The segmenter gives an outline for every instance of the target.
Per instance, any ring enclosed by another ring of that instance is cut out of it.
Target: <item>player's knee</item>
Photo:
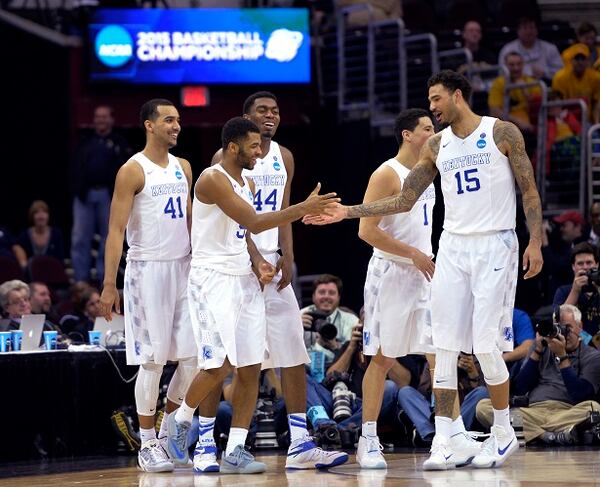
[[[371,361],[375,365],[386,371],[386,372],[390,370],[396,361],[396,359],[384,356],[380,353],[379,353],[373,357]]]
[[[475,354],[479,362],[486,383],[493,386],[502,384],[509,380],[509,373],[506,365],[499,350],[495,350],[487,353],[477,353]]]
[[[177,368],[169,384],[167,392],[167,399],[176,404],[181,404],[190,385],[197,373],[197,358],[191,358],[184,360],[180,360]]]
[[[457,390],[457,368],[458,352],[440,349],[436,350],[436,363],[435,367],[433,389],[444,389]]]
[[[137,377],[135,387],[135,395],[137,411],[139,415],[146,416],[153,416],[156,412],[156,404],[158,399],[160,382],[163,369],[163,365],[149,363],[141,365]]]

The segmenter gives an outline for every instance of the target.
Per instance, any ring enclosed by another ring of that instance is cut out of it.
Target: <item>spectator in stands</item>
[[[19,245],[14,237],[7,228],[0,226],[0,256],[8,257],[14,259],[24,268],[26,266],[27,258],[24,249]]]
[[[581,147],[581,141],[579,136],[581,132],[581,123],[579,118],[571,111],[566,108],[558,106],[553,106],[548,108],[547,130],[546,143],[546,173],[552,177],[560,178],[567,176],[561,169],[565,167],[569,168],[576,165],[576,170],[579,171],[579,158]],[[548,95],[548,101],[555,101],[562,100],[563,97],[561,93],[553,90]]]
[[[553,44],[539,39],[537,21],[529,17],[523,17],[518,20],[517,27],[517,39],[506,44],[501,50],[498,59],[498,64],[505,65],[506,55],[511,52],[516,52],[520,54],[524,61],[524,74],[528,76],[532,76],[538,79],[544,79],[551,80],[555,73],[564,66],[558,48]]]
[[[542,251],[544,259],[544,271],[548,278],[548,283],[547,296],[553,297],[558,287],[572,280],[573,276],[571,265],[571,252],[574,246],[586,239],[583,236],[583,228],[585,224],[583,216],[578,211],[566,211],[553,219],[558,228],[558,230],[547,221],[543,222],[545,230],[542,235]],[[558,233],[559,238],[555,238]]]
[[[503,358],[512,374],[514,366],[521,360],[526,357],[535,339],[535,332],[529,314],[514,307],[513,312],[512,330],[513,338],[513,351],[503,353]]]
[[[99,106],[95,108],[93,117],[94,133],[79,144],[71,169],[71,179],[73,195],[73,224],[71,240],[71,255],[75,280],[90,280],[92,241],[96,232],[100,234],[96,269],[98,273],[98,280],[102,282],[104,267],[104,248],[107,234],[111,196],[117,170],[132,154],[127,142],[123,137],[113,132],[114,121],[112,108],[108,106]]]
[[[583,242],[574,246],[571,253],[571,259],[572,269],[575,276],[572,283],[558,288],[554,296],[553,303],[555,305],[567,304],[576,306],[580,311],[582,315],[582,326],[584,331],[592,336],[596,334],[600,331],[600,303],[599,286],[595,283],[590,283],[586,273],[593,269],[598,269],[598,264],[597,249],[587,242]]]
[[[490,115],[513,122],[519,127],[523,134],[528,154],[534,156],[536,145],[536,129],[532,120],[532,115],[537,114],[541,100],[541,87],[535,86],[511,89],[508,93],[508,113],[505,117],[504,109],[506,101],[505,96],[505,87],[509,84],[536,82],[535,78],[524,74],[524,61],[522,55],[517,52],[508,52],[505,57],[505,64],[509,73],[508,77],[504,75],[499,76],[493,81],[489,91],[488,100]]]
[[[482,28],[480,23],[476,20],[468,20],[465,24],[462,30],[463,47],[470,51],[475,68],[476,67],[490,66],[495,64],[497,60],[495,54],[490,50],[480,45],[482,38]]]
[[[590,210],[590,217],[591,227],[588,238],[588,242],[595,246],[598,249],[600,246],[600,202],[596,202],[591,205]]]
[[[56,227],[49,226],[50,211],[46,202],[41,200],[34,200],[29,209],[29,222],[31,226],[20,234],[18,238],[18,243],[24,250],[28,259],[34,256],[41,255],[45,255],[54,257],[63,262],[64,258],[63,236],[61,230]]]
[[[85,342],[89,341],[87,332],[93,329],[96,318],[102,316],[100,308],[100,295],[97,289],[90,286],[82,291],[78,299],[75,303],[75,315],[64,315],[59,324],[64,333],[76,341]]]
[[[509,84],[536,82],[535,78],[524,74],[524,61],[522,56],[517,52],[509,52],[504,59],[509,75],[497,77],[493,82],[489,92],[488,101],[491,116],[506,119],[514,123],[525,133],[532,134],[536,131],[532,123],[530,115],[534,109],[538,109],[541,99],[541,90],[539,86],[535,86],[523,88],[513,88],[508,93],[509,98],[508,107],[508,117],[504,117],[505,95],[505,86]]]
[[[600,405],[593,400],[600,389],[600,352],[582,343],[579,335],[581,331],[581,312],[573,305],[561,305],[560,310],[561,333],[553,338],[536,335],[535,343],[514,382],[514,394],[519,395],[528,395],[529,407],[521,407],[525,440],[529,443],[537,439],[548,444],[570,445],[577,443],[577,435],[576,426],[586,421],[591,410],[600,410]],[[493,414],[490,399],[484,399],[477,406],[477,418],[481,424],[488,427],[492,424]]]
[[[340,308],[340,301],[343,285],[339,277],[329,274],[323,274],[316,279],[313,284],[313,292],[312,296],[313,304],[301,310],[302,320],[305,330],[305,340],[307,347],[316,340],[316,333],[310,331],[315,319],[310,313],[320,313],[328,323],[332,323],[338,329],[337,340],[342,343],[346,342],[350,339],[353,327],[358,323],[358,318],[354,313]]]
[[[578,43],[570,47],[572,55],[571,63],[560,70],[555,74],[552,80],[552,89],[560,92],[564,99],[581,99],[586,103],[588,110],[589,120],[598,123],[600,120],[600,73],[590,67],[590,52],[588,46],[582,43]]]
[[[377,21],[402,18],[403,13],[402,8],[402,2],[397,0],[338,0],[335,5],[339,8],[360,4],[366,4],[371,7],[372,17],[372,21]],[[348,16],[347,21],[349,26],[364,26],[368,24],[370,18],[367,9],[351,12]]]
[[[54,324],[59,324],[60,318],[53,308],[51,293],[47,285],[41,282],[33,282],[29,283],[31,310],[33,314],[46,314],[46,320]]]
[[[600,46],[597,42],[597,31],[593,24],[587,22],[583,22],[576,31],[578,43],[586,45],[589,49],[590,55],[590,65],[595,69],[600,69]],[[577,44],[573,45],[563,51],[562,56],[565,66],[569,66],[573,57],[577,52]]]
[[[430,446],[435,432],[433,420],[434,415],[431,400],[431,381],[429,368],[427,366],[422,374],[427,375],[420,388],[409,385],[400,388],[398,395],[398,405],[407,415],[415,427],[413,434],[413,446]],[[472,355],[461,352],[458,359],[458,384],[459,400],[461,404],[460,412],[466,429],[471,429],[475,417],[475,407],[481,399],[489,397],[480,367]]]
[[[3,312],[4,316],[10,320],[7,330],[19,329],[21,318],[24,314],[31,314],[30,294],[29,287],[23,281],[17,280],[11,280],[0,285],[0,306]]]

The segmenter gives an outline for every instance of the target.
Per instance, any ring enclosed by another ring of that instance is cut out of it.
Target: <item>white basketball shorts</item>
[[[126,266],[124,284],[124,311],[127,364],[136,365],[147,363],[164,364],[168,361],[189,358],[197,355],[189,313],[187,298],[187,280],[190,264],[190,256],[171,261],[129,261]]]
[[[230,275],[212,269],[201,267],[192,267],[189,277],[188,288],[189,305],[193,331],[198,350],[199,367],[203,369],[219,368],[227,357],[232,366],[239,367],[260,364],[267,358],[265,304],[258,280],[254,274],[242,275]]]
[[[487,234],[471,235],[459,235],[444,231],[440,239],[435,272],[432,282],[432,294],[431,303],[433,343],[436,348],[471,353],[487,353],[497,349],[510,352],[513,348],[512,316],[518,273],[518,242],[514,230],[506,230]]]
[[[413,353],[434,353],[431,340],[430,303],[430,285],[421,272],[413,265],[395,262],[390,260],[372,256],[368,268],[364,291],[365,314],[363,332],[363,350],[366,355],[376,355],[380,347],[382,355],[393,358]]]

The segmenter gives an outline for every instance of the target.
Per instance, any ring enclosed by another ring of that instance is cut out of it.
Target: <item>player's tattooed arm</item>
[[[530,241],[523,255],[523,269],[527,271],[523,278],[527,279],[533,277],[540,272],[543,264],[543,259],[541,251],[542,241],[542,213],[541,200],[536,186],[533,169],[529,158],[526,152],[524,140],[520,130],[512,123],[498,120],[494,126],[494,139],[497,146],[508,158],[513,172],[522,194],[523,206],[530,235]]]
[[[524,210],[530,234],[530,238],[541,243],[542,239],[542,210],[540,197],[536,185],[532,164],[526,152],[524,140],[521,131],[512,123],[498,120],[494,127],[494,139],[500,150],[506,154],[509,160],[513,172],[522,194]]]
[[[358,205],[348,207],[346,218],[355,218],[375,216],[384,216],[409,211],[414,205],[418,199],[425,190],[433,181],[437,173],[437,169],[435,163],[439,149],[441,134],[436,134],[429,139],[422,149],[418,162],[411,171],[404,182],[401,193],[369,203]]]

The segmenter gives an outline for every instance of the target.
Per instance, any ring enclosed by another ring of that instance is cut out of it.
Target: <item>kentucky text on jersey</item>
[[[152,196],[157,196],[175,194],[182,194],[187,192],[187,183],[183,182],[178,183],[168,183],[156,185],[151,186]]]
[[[254,181],[255,185],[260,186],[277,186],[284,187],[286,182],[286,175],[277,175],[269,174],[257,175],[253,175],[249,172],[248,177]]]
[[[444,172],[458,169],[471,166],[484,165],[491,163],[491,153],[488,152],[484,153],[470,154],[458,157],[442,162],[442,167]]]

